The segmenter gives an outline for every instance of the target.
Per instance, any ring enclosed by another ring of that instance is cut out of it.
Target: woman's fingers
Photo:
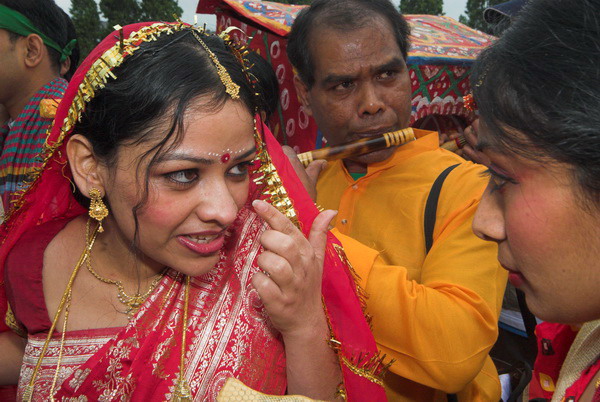
[[[287,286],[293,286],[294,276],[294,272],[288,261],[284,258],[266,249],[258,258],[257,262],[262,271],[267,274],[270,279],[280,288],[284,288]]]
[[[278,231],[287,235],[297,237],[298,235],[302,236],[300,232],[288,218],[267,202],[260,200],[254,200],[252,205],[257,214],[269,224],[273,230]]]
[[[259,257],[258,264],[262,271],[254,275],[253,283],[262,300],[274,326],[285,336],[301,333],[310,328],[323,317],[321,294],[322,270],[329,223],[336,213],[335,211],[326,211],[319,214],[313,223],[308,239],[278,210],[264,201],[253,201],[254,210],[273,228],[264,232],[260,240],[265,250]]]
[[[327,210],[320,213],[313,222],[308,239],[321,266],[324,260],[325,250],[327,240],[327,234],[329,230],[329,226],[333,218],[337,215],[337,211],[331,210]]]
[[[252,276],[252,284],[257,291],[261,300],[269,313],[273,309],[272,305],[276,303],[284,297],[280,289],[271,278],[264,273],[258,272]]]

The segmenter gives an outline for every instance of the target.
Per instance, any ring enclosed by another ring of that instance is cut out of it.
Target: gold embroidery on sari
[[[367,358],[361,355],[348,357],[341,353],[343,345],[340,341],[336,339],[330,324],[329,314],[324,304],[326,315],[330,329],[330,338],[328,341],[329,345],[336,353],[340,362],[355,374],[365,378],[374,383],[383,386],[383,377],[393,362],[384,363],[385,355],[377,355]],[[370,326],[371,322],[371,317],[366,312],[366,301],[367,297],[366,293],[360,285],[360,278],[354,269],[347,257],[342,246],[334,243],[332,246],[338,258],[347,266],[355,286],[356,292],[360,302],[363,313]],[[342,382],[338,395],[345,400],[346,397]],[[329,248],[326,252],[331,252]]]

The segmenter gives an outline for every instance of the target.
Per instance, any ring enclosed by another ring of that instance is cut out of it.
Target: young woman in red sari
[[[226,399],[242,385],[267,394],[298,394],[314,398],[385,399],[378,373],[377,349],[362,314],[356,288],[339,244],[326,230],[333,211],[319,212],[298,180],[276,141],[256,117],[257,99],[242,49],[234,43],[180,23],[148,23],[128,26],[110,35],[93,51],[76,72],[59,109],[44,152],[44,167],[23,193],[17,208],[1,227],[0,266],[3,270],[2,302],[10,328],[27,339],[21,342],[11,331],[0,335],[3,352],[0,379],[8,385],[20,367],[18,398],[26,400],[68,399],[107,400],[205,400]]]
[[[527,305],[534,314],[546,322],[536,327],[539,347],[529,397],[555,401],[600,401],[600,1],[530,0],[514,23],[493,46],[482,53],[472,78],[474,96],[480,113],[478,147],[489,160],[490,183],[474,219],[473,229],[480,237],[499,243],[499,262],[509,271],[509,281],[526,294]]]

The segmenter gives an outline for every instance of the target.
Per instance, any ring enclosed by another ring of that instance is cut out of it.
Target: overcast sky
[[[458,20],[459,15],[465,11],[466,0],[444,0],[444,11],[446,15]],[[194,18],[195,10],[199,0],[179,0],[179,5],[183,10],[183,14],[182,18],[185,22],[194,23]],[[198,20],[199,24],[206,23],[208,28],[215,29],[215,18],[211,16],[204,16],[198,15]],[[66,11],[69,12],[71,4],[71,0],[55,0],[58,5]],[[399,5],[400,0],[391,0]]]

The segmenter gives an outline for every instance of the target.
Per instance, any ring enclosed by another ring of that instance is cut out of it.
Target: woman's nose
[[[500,195],[492,191],[492,185],[490,182],[484,193],[474,217],[472,227],[475,234],[483,240],[499,242],[505,239],[505,233],[504,210],[502,201]]]
[[[235,219],[239,210],[238,204],[234,192],[237,188],[230,188],[225,181],[213,181],[209,187],[207,185],[208,191],[203,191],[198,202],[196,209],[197,216],[204,222],[215,222],[224,227],[230,225]]]

